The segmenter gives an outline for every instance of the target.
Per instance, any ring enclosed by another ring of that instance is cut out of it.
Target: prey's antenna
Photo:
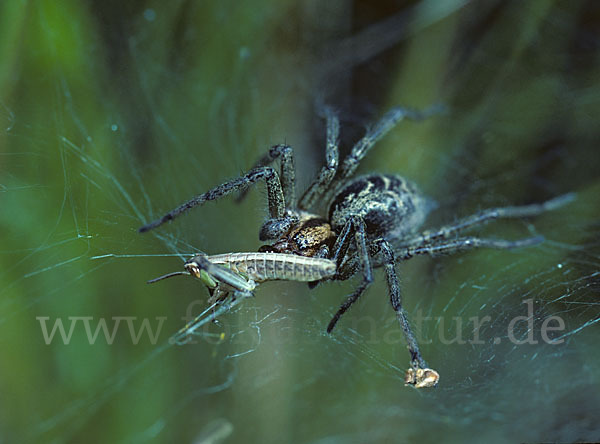
[[[147,281],[147,284],[151,284],[161,280],[165,279],[179,275],[191,275],[189,272],[185,271],[179,271],[177,272],[173,272]]]

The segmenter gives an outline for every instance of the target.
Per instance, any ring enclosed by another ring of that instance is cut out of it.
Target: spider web
[[[236,2],[220,2],[215,6],[88,8],[75,1],[31,9],[2,5],[15,26],[2,32],[13,47],[3,51],[0,109],[3,228],[0,313],[3,353],[0,363],[0,442],[215,442],[228,441],[295,442],[464,441],[475,436],[487,441],[600,440],[597,337],[599,325],[600,229],[597,135],[597,60],[588,54],[599,45],[592,13],[584,20],[583,7],[477,6],[456,2],[447,10],[436,10],[433,2],[381,17],[354,41],[345,40],[349,8],[299,7],[289,3],[241,6]],[[273,143],[288,142],[296,151],[299,191],[308,184],[323,161],[324,130],[315,110],[324,84],[355,92],[357,99],[335,102],[342,119],[342,151],[387,107],[398,104],[425,106],[442,97],[449,112],[426,122],[401,124],[365,158],[360,171],[402,172],[439,203],[427,224],[433,228],[488,207],[539,202],[569,191],[578,192],[574,203],[534,219],[488,224],[474,234],[511,239],[543,234],[547,240],[539,246],[517,251],[475,251],[442,258],[416,258],[399,265],[404,302],[425,358],[442,376],[435,390],[414,390],[403,386],[409,356],[389,301],[382,271],[376,271],[376,282],[328,336],[324,331],[336,308],[358,281],[322,284],[312,291],[300,283],[266,283],[250,298],[202,328],[189,344],[175,345],[169,338],[206,306],[206,292],[197,281],[181,278],[146,286],[144,281],[181,268],[183,259],[200,250],[210,253],[257,250],[257,231],[265,216],[266,196],[261,184],[239,205],[229,199],[203,207],[154,232],[140,236],[135,229],[183,201],[245,171]],[[358,70],[351,89],[346,78],[333,81],[350,60],[357,63],[377,55]],[[365,86],[383,66],[394,72],[373,91]],[[358,44],[351,57],[333,44],[318,46],[318,40]],[[290,23],[302,30],[299,42]]]

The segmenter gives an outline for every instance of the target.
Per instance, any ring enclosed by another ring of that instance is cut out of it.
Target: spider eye
[[[278,239],[289,232],[295,220],[288,217],[282,218],[276,218],[267,220],[262,226],[259,233],[259,240],[264,241],[269,240]]]

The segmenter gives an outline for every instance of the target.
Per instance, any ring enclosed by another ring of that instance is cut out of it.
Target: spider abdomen
[[[394,175],[373,174],[360,177],[352,181],[337,194],[329,206],[329,218],[332,228],[338,232],[346,223],[350,216],[356,215],[362,217],[365,222],[367,235],[371,238],[379,237],[392,238],[402,237],[414,232],[422,225],[431,206],[431,202],[422,195],[415,185],[400,176]]]

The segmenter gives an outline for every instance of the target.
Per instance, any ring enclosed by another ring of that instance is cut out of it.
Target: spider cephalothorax
[[[354,179],[341,189],[334,197],[328,207],[328,219],[303,211],[289,212],[283,219],[269,220],[263,226],[260,233],[277,232],[271,227],[276,226],[281,230],[282,226],[288,227],[284,233],[279,232],[276,241],[271,244],[260,247],[259,251],[299,254],[305,256],[327,256],[340,232],[353,216],[358,216],[364,220],[367,239],[373,239],[378,237],[395,238],[404,237],[415,232],[423,224],[428,213],[432,207],[432,201],[424,197],[415,185],[400,176],[390,175],[371,174]],[[266,240],[265,236],[261,236],[261,240]]]
[[[288,253],[311,257],[326,257],[329,250],[335,241],[336,235],[327,221],[319,216],[306,212],[297,211],[294,215],[288,215],[291,221],[288,230],[280,234],[277,240],[271,244],[260,247],[258,251],[265,252]],[[261,232],[264,231],[264,224]],[[267,240],[262,237],[261,240]]]
[[[421,113],[403,108],[393,108],[357,142],[342,163],[338,165],[339,119],[329,107],[325,111],[327,123],[326,161],[318,176],[297,201],[295,193],[295,172],[292,148],[287,145],[274,145],[248,174],[223,184],[186,202],[157,220],[139,228],[142,233],[173,219],[190,208],[235,192],[242,192],[258,181],[264,180],[267,187],[269,218],[259,230],[260,241],[271,241],[271,245],[264,245],[259,251],[276,255],[284,253],[326,259],[337,268],[320,279],[346,280],[359,273],[362,278],[354,292],[347,297],[329,323],[326,331],[331,332],[340,318],[363,293],[373,281],[373,267],[383,267],[386,275],[390,300],[408,345],[412,363],[404,381],[418,388],[436,386],[439,376],[436,371],[429,368],[422,356],[402,305],[400,289],[395,265],[397,259],[404,260],[420,254],[448,254],[479,247],[504,249],[535,245],[544,239],[540,236],[511,241],[473,237],[458,237],[460,232],[494,219],[530,217],[559,207],[571,200],[573,195],[569,194],[538,204],[485,210],[439,229],[418,233],[432,205],[413,184],[400,176],[371,174],[351,179],[360,162],[375,143],[404,118],[421,119],[436,110]],[[279,176],[270,164],[280,158],[281,167]],[[318,212],[328,204],[325,215]]]

